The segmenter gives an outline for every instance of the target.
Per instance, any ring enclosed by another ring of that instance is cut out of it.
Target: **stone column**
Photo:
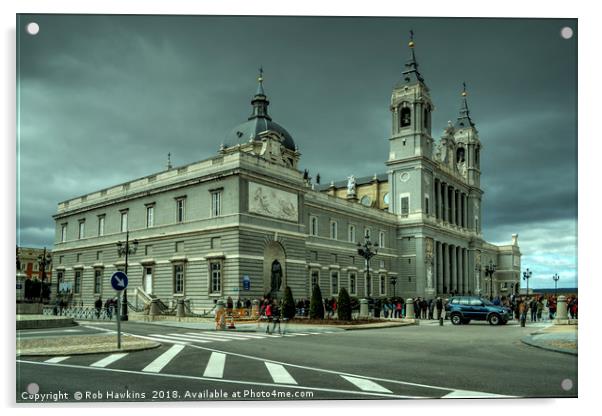
[[[449,262],[449,248],[448,244],[442,243],[442,270],[444,286],[443,292],[449,293],[450,289],[450,285]]]
[[[447,185],[446,183],[442,183],[442,211],[443,209],[442,216],[442,220],[446,222],[448,221],[447,199],[448,199]]]
[[[369,311],[368,300],[366,299],[360,299],[360,306],[359,317],[362,318],[368,318],[369,316]]]
[[[438,268],[438,274],[437,278],[438,286],[438,293],[443,293],[444,279],[443,281],[444,271],[443,257],[442,248],[442,243],[438,242],[437,245],[437,260],[439,265]]]
[[[452,187],[450,187],[450,212],[450,216],[449,223],[451,224],[455,224],[455,216],[456,212],[455,205],[455,189]]]
[[[185,308],[184,299],[179,299],[177,300],[176,311],[176,317],[185,317]]]
[[[465,294],[464,291],[464,276],[463,249],[462,247],[458,247],[458,289],[461,294]]]
[[[413,300],[412,298],[408,298],[406,301],[406,319],[415,319],[414,307]]]
[[[464,217],[464,228],[468,228],[468,198],[466,194],[464,194],[464,213],[463,211]]]
[[[434,182],[435,182],[435,189],[434,193],[435,199],[435,213],[436,219],[440,219],[440,203],[441,199],[440,194],[440,182],[437,178]]]
[[[463,255],[464,275],[464,283],[466,292],[470,291],[474,296],[474,292],[471,288],[471,286],[469,276],[469,266],[468,253],[468,249],[464,247],[463,251]]]
[[[457,265],[456,246],[451,244],[450,248],[451,268],[451,282],[452,290],[456,291],[458,290],[457,273],[457,268],[456,263]]]
[[[557,312],[554,321],[555,324],[565,325],[569,323],[567,305],[566,296],[560,295],[557,299]]]

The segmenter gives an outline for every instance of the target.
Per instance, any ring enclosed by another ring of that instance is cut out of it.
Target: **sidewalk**
[[[528,345],[552,351],[574,355],[578,355],[578,344],[577,325],[554,325],[533,333],[521,339],[522,342]]]
[[[121,349],[117,349],[117,338],[116,334],[97,334],[93,335],[71,336],[46,338],[17,339],[16,350],[17,356],[51,356],[72,355],[136,351],[159,347],[159,343],[130,336],[122,336],[121,345]]]

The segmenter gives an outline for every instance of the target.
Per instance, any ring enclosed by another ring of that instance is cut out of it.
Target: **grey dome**
[[[277,123],[266,117],[254,117],[234,128],[228,135],[226,139],[226,145],[229,147],[234,145],[247,143],[251,140],[255,140],[260,133],[267,131],[273,131],[279,133],[284,138],[283,145],[288,149],[295,151],[296,147],[291,135],[281,126]]]
[[[263,71],[261,68],[258,80],[258,85],[257,90],[251,102],[253,109],[252,113],[248,120],[234,128],[228,135],[226,139],[225,145],[229,147],[239,144],[247,143],[251,140],[257,140],[257,136],[261,133],[268,131],[272,131],[280,134],[283,138],[283,145],[290,150],[295,151],[296,147],[291,135],[281,126],[272,120],[268,113],[269,102],[263,88]]]

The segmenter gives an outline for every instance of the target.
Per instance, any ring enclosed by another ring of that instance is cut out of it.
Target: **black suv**
[[[449,299],[449,302],[445,305],[446,315],[454,325],[467,324],[472,320],[486,320],[492,325],[506,324],[512,317],[511,309],[501,306],[493,305],[489,300],[474,296],[457,296]]]

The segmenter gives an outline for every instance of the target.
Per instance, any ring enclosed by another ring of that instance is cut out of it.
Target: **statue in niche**
[[[282,266],[278,260],[274,260],[271,267],[271,293],[279,291],[281,287],[282,283],[282,277],[283,275],[282,270]]]

